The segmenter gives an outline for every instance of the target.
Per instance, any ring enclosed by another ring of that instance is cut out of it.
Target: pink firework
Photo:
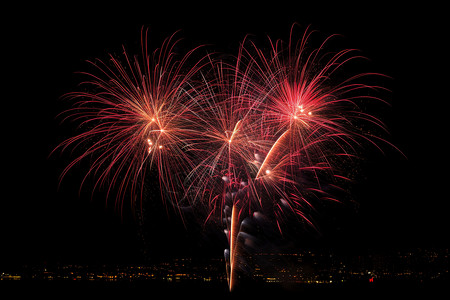
[[[380,74],[369,73],[343,76],[342,69],[351,62],[360,58],[353,49],[346,49],[335,52],[326,52],[325,48],[333,36],[326,38],[318,48],[307,47],[312,32],[307,30],[299,42],[295,42],[293,25],[287,49],[283,49],[282,41],[271,42],[272,49],[267,55],[255,47],[247,52],[255,61],[257,80],[260,88],[259,95],[264,98],[264,104],[261,108],[262,126],[269,128],[273,141],[271,149],[267,152],[255,179],[265,181],[265,177],[271,181],[278,175],[277,182],[285,182],[287,178],[296,178],[303,177],[308,173],[316,179],[320,192],[320,180],[318,172],[326,171],[331,177],[343,178],[334,162],[339,158],[354,156],[356,148],[366,141],[376,145],[371,136],[367,135],[359,128],[361,121],[384,129],[383,123],[378,119],[362,111],[358,104],[362,101],[372,100],[383,101],[369,94],[373,91],[381,88],[363,83],[361,79],[368,76],[380,76]],[[309,190],[307,185],[301,190]],[[299,180],[290,180],[294,183]]]
[[[221,62],[212,64],[212,74],[205,82],[197,103],[200,107],[202,126],[206,129],[204,137],[198,141],[197,147],[203,151],[202,159],[190,175],[196,189],[210,211],[210,217],[215,216],[224,222],[231,249],[227,253],[229,264],[229,282],[231,290],[236,277],[235,273],[239,252],[238,239],[242,220],[255,214],[269,216],[282,232],[282,217],[288,212],[292,212],[308,224],[314,224],[306,212],[311,210],[313,199],[338,201],[325,185],[339,190],[339,182],[347,179],[340,168],[343,160],[353,158],[360,147],[367,142],[377,147],[376,138],[362,131],[359,124],[366,123],[384,129],[383,123],[375,117],[361,110],[359,104],[365,101],[384,101],[369,94],[383,87],[366,84],[362,80],[370,76],[382,76],[372,73],[346,75],[344,67],[361,58],[354,49],[346,49],[335,52],[325,51],[333,36],[327,38],[315,49],[309,45],[312,33],[308,29],[297,43],[293,25],[286,49],[282,41],[270,42],[270,51],[264,52],[248,40],[244,41],[232,67]]]
[[[343,157],[354,157],[358,147],[367,142],[376,146],[375,140],[360,129],[362,121],[384,129],[382,121],[359,109],[359,102],[371,100],[383,101],[367,93],[382,88],[360,82],[364,77],[381,75],[372,73],[360,74],[344,77],[340,72],[347,64],[362,57],[354,54],[357,50],[347,49],[331,53],[324,50],[332,37],[326,38],[318,48],[306,47],[312,33],[308,30],[297,44],[294,38],[293,27],[287,49],[283,48],[282,41],[270,42],[271,48],[267,54],[248,41],[243,42],[234,65],[228,65],[223,62],[212,62],[210,74],[205,75],[202,89],[197,89],[195,108],[199,126],[203,128],[204,135],[194,142],[194,147],[201,158],[189,175],[189,181],[212,211],[217,210],[221,215],[224,205],[224,188],[234,187],[231,191],[244,187],[247,200],[241,201],[241,208],[251,213],[269,206],[270,208],[286,206],[306,219],[302,207],[311,205],[303,193],[312,192],[331,199],[330,195],[320,189],[321,180],[345,179],[338,166]]]
[[[177,43],[174,39],[174,35],[164,41],[161,47],[150,54],[148,47],[148,30],[142,30],[141,36],[142,48],[142,56],[130,57],[124,49],[122,60],[111,55],[109,61],[105,62],[99,60],[90,63],[96,68],[97,72],[92,74],[85,73],[90,79],[81,85],[90,91],[73,92],[65,96],[75,101],[74,107],[64,113],[65,117],[78,123],[79,134],[63,142],[59,147],[63,149],[68,147],[82,148],[82,154],[72,161],[63,172],[62,177],[75,165],[85,159],[91,159],[90,168],[85,177],[91,174],[97,178],[96,185],[108,185],[108,194],[113,187],[117,188],[116,206],[122,206],[125,195],[139,200],[142,192],[143,180],[149,168],[156,169],[162,191],[178,191],[183,185],[184,176],[194,166],[188,153],[190,140],[196,136],[197,129],[191,121],[190,107],[193,102],[189,92],[194,88],[187,82],[201,67],[201,60],[195,61],[188,68],[187,63],[196,49],[191,50],[179,60],[175,59],[174,47]],[[173,193],[165,193],[163,198],[176,204],[178,197]]]

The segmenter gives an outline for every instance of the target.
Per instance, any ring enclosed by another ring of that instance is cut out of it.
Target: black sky
[[[59,97],[77,88],[80,77],[74,72],[86,70],[86,59],[107,58],[108,53],[121,54],[123,44],[129,49],[138,49],[141,25],[148,26],[156,44],[179,28],[188,45],[211,44],[211,49],[235,53],[239,41],[248,33],[257,35],[262,42],[268,34],[273,38],[287,38],[292,22],[298,22],[303,28],[309,25],[325,34],[339,33],[343,36],[346,46],[361,49],[363,55],[370,58],[370,71],[379,72],[393,77],[385,84],[393,91],[386,96],[393,105],[381,116],[391,131],[390,141],[400,148],[407,158],[389,149],[384,155],[372,153],[363,165],[364,180],[355,186],[355,197],[359,204],[357,213],[339,209],[335,212],[349,218],[334,216],[337,221],[329,229],[325,223],[322,241],[329,246],[346,244],[350,247],[409,247],[448,246],[448,176],[447,131],[445,107],[448,97],[448,55],[446,48],[449,25],[443,15],[444,7],[412,5],[400,7],[377,2],[376,6],[306,5],[300,1],[296,3],[278,1],[269,5],[239,6],[223,3],[218,6],[183,5],[171,4],[155,6],[151,3],[125,7],[120,4],[105,7],[77,2],[59,7],[37,5],[11,8],[9,13],[14,16],[2,29],[3,73],[7,78],[2,80],[3,143],[2,148],[4,167],[0,205],[0,265],[48,261],[126,261],[140,256],[141,245],[136,233],[136,223],[130,209],[125,208],[122,215],[111,206],[106,206],[104,198],[97,196],[92,201],[88,192],[77,195],[80,175],[72,174],[58,190],[58,177],[67,162],[67,156],[48,156],[53,148],[72,132],[70,126],[60,126],[56,115],[67,107]],[[205,246],[193,238],[178,222],[167,218],[164,210],[159,217],[162,225],[154,236],[155,249],[181,254],[185,250]]]

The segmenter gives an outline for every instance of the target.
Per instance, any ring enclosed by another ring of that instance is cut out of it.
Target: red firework
[[[108,192],[116,185],[118,194],[116,203],[121,205],[127,192],[134,199],[140,199],[145,176],[150,168],[156,169],[162,194],[177,208],[182,198],[208,209],[206,221],[217,220],[224,223],[230,244],[229,259],[229,283],[233,287],[240,222],[247,216],[270,216],[281,232],[284,215],[289,212],[313,226],[309,213],[314,199],[337,201],[328,187],[339,189],[339,182],[347,179],[340,167],[345,159],[352,159],[363,144],[368,142],[376,146],[378,138],[364,132],[359,124],[364,123],[385,129],[383,123],[377,118],[360,109],[360,103],[367,101],[385,101],[370,95],[375,91],[384,88],[364,83],[363,79],[381,74],[368,73],[349,75],[345,67],[362,57],[353,48],[331,52],[326,49],[334,36],[326,38],[316,47],[310,47],[312,31],[307,30],[297,42],[293,25],[287,46],[282,41],[270,42],[269,52],[263,51],[248,39],[244,40],[232,64],[226,61],[201,59],[188,66],[194,48],[179,60],[174,59],[174,36],[164,41],[163,46],[152,54],[148,51],[147,31],[142,31],[142,58],[130,57],[124,50],[123,61],[111,56],[109,62],[92,62],[99,74],[87,74],[91,79],[83,84],[90,87],[90,92],[76,92],[66,95],[76,100],[74,107],[66,112],[67,118],[77,121],[82,132],[62,143],[61,148],[72,146],[83,148],[83,152],[64,170],[63,175],[76,164],[87,157],[91,158],[91,166],[86,175],[97,175],[96,186],[109,183]]]
[[[230,245],[229,256],[229,285],[232,290],[239,249],[237,242],[240,231],[240,224],[245,217],[261,213],[272,218],[281,232],[283,216],[286,212],[292,212],[312,226],[312,221],[307,213],[311,208],[313,199],[338,201],[324,186],[340,189],[338,182],[347,179],[339,167],[344,159],[353,158],[363,143],[368,142],[377,147],[376,138],[361,131],[360,123],[367,123],[384,129],[383,123],[375,117],[361,110],[358,105],[362,101],[384,101],[369,94],[383,88],[361,82],[365,77],[382,75],[373,73],[346,75],[341,71],[350,63],[361,58],[354,49],[346,49],[335,52],[325,51],[333,36],[327,38],[315,49],[308,45],[312,32],[307,30],[300,40],[296,42],[293,25],[286,50],[282,41],[270,42],[271,49],[267,54],[247,40],[242,43],[235,65],[230,66],[220,62],[212,64],[213,74],[206,80],[197,101],[205,134],[196,147],[202,151],[202,158],[190,175],[192,187],[201,192],[196,194],[208,205],[210,213],[209,218],[215,216],[224,221]]]
[[[382,88],[360,82],[362,78],[379,74],[368,73],[343,76],[340,72],[347,64],[361,57],[352,48],[329,53],[325,50],[332,37],[327,37],[316,49],[308,45],[312,32],[308,30],[296,41],[293,25],[286,50],[282,41],[270,42],[270,51],[265,53],[247,39],[242,43],[234,64],[209,59],[208,70],[202,58],[189,67],[187,63],[194,49],[177,61],[173,58],[174,36],[164,41],[163,46],[152,54],[148,50],[147,31],[141,31],[142,57],[129,57],[124,49],[123,62],[111,55],[108,63],[100,61],[92,62],[99,74],[87,74],[91,79],[83,84],[90,87],[90,91],[70,93],[66,96],[76,100],[74,107],[66,112],[68,118],[77,121],[83,132],[63,142],[60,147],[64,149],[69,146],[83,147],[83,153],[67,166],[62,175],[84,158],[92,158],[91,167],[85,176],[92,174],[97,176],[96,186],[109,183],[108,191],[117,184],[117,203],[121,205],[128,190],[133,198],[139,198],[137,191],[142,185],[147,169],[154,167],[157,172],[162,192],[176,207],[180,198],[205,204],[210,212],[208,219],[222,214],[227,201],[239,203],[240,212],[249,215],[256,211],[265,210],[274,215],[277,225],[283,211],[289,209],[311,224],[303,209],[310,206],[310,196],[335,200],[321,188],[323,178],[329,181],[345,179],[335,162],[344,157],[352,157],[362,140],[377,144],[355,124],[364,121],[382,128],[382,121],[360,110],[358,104],[361,100],[380,100],[366,92]]]
[[[97,177],[95,186],[108,184],[108,195],[113,187],[117,188],[116,205],[122,206],[125,195],[138,200],[141,196],[144,178],[148,169],[154,167],[157,171],[161,190],[178,191],[183,185],[184,176],[194,166],[186,150],[189,150],[189,142],[195,135],[197,128],[193,125],[190,107],[193,103],[190,93],[193,87],[188,83],[190,79],[201,67],[201,60],[195,61],[188,67],[187,63],[196,49],[191,50],[179,60],[175,59],[174,47],[177,43],[174,39],[174,35],[164,41],[161,47],[150,54],[148,47],[148,30],[141,30],[142,57],[130,57],[124,48],[122,60],[111,55],[108,62],[97,60],[91,63],[97,70],[96,74],[82,73],[91,79],[81,84],[89,91],[73,92],[65,96],[75,101],[73,107],[64,113],[65,117],[78,123],[81,133],[63,142],[58,148],[66,149],[67,147],[82,148],[82,153],[69,164],[63,172],[62,177],[75,165],[84,159],[91,158],[90,167],[85,178],[91,174]],[[177,199],[174,193],[164,193],[164,198],[175,203]]]
[[[283,48],[283,41],[270,42],[271,50],[266,54],[248,40],[243,42],[234,65],[228,65],[220,61],[211,63],[211,72],[204,76],[203,89],[197,91],[195,108],[199,126],[205,134],[195,142],[195,149],[201,158],[188,176],[189,189],[197,191],[192,196],[201,198],[209,207],[212,216],[215,211],[221,216],[227,200],[239,202],[239,208],[251,215],[254,211],[268,210],[275,215],[275,221],[283,210],[289,209],[310,223],[308,217],[303,213],[305,206],[309,206],[311,193],[322,199],[336,200],[321,188],[322,181],[327,184],[345,179],[338,166],[344,157],[352,158],[364,140],[376,145],[375,140],[360,129],[362,121],[384,129],[382,121],[360,110],[358,102],[372,100],[383,101],[369,94],[381,87],[366,84],[361,82],[364,77],[381,75],[372,73],[359,74],[343,77],[340,72],[348,63],[361,58],[354,49],[345,49],[332,53],[325,50],[332,37],[327,37],[318,48],[307,47],[312,32],[307,30],[297,44],[293,25],[287,49]]]
[[[333,36],[327,38],[316,49],[308,45],[312,32],[307,30],[297,43],[293,25],[286,50],[282,41],[270,42],[271,50],[266,54],[254,45],[244,50],[252,62],[256,93],[263,104],[256,107],[261,119],[258,123],[271,139],[271,147],[269,151],[262,151],[264,158],[254,179],[263,185],[270,184],[272,193],[274,185],[282,198],[289,203],[290,208],[302,215],[302,206],[309,203],[302,193],[312,190],[322,198],[333,199],[321,189],[321,179],[324,174],[328,180],[345,179],[338,166],[343,157],[353,157],[363,142],[368,142],[378,147],[373,136],[368,135],[360,129],[361,123],[368,123],[384,130],[384,124],[377,118],[361,110],[358,105],[364,101],[384,101],[370,94],[382,87],[367,84],[360,81],[366,77],[383,75],[372,73],[346,75],[342,70],[353,61],[363,58],[353,49],[346,49],[334,52],[325,51]],[[300,186],[300,178],[312,177],[317,184]],[[291,193],[282,193],[288,188]]]

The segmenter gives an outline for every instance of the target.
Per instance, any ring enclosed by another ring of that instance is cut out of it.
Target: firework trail
[[[90,62],[97,71],[91,74],[85,73],[90,79],[82,84],[86,91],[75,92],[65,95],[75,102],[72,108],[63,113],[64,120],[69,119],[79,124],[78,128],[81,133],[64,141],[57,149],[81,148],[82,153],[69,164],[63,172],[61,178],[81,160],[90,159],[90,167],[85,178],[92,174],[97,178],[95,186],[108,185],[108,195],[113,187],[117,189],[116,205],[122,208],[124,196],[139,198],[142,191],[143,178],[150,167],[157,170],[161,191],[169,191],[163,195],[164,199],[176,204],[178,200],[177,194],[170,191],[178,191],[183,185],[184,177],[194,165],[188,153],[190,140],[195,138],[198,129],[193,125],[190,107],[193,102],[190,96],[191,87],[188,81],[201,67],[202,59],[190,62],[191,56],[196,49],[191,50],[179,60],[175,59],[174,47],[178,42],[173,35],[164,41],[161,47],[151,54],[148,48],[148,30],[141,29],[142,56],[130,57],[124,48],[122,60],[111,55],[107,63],[100,60]]]

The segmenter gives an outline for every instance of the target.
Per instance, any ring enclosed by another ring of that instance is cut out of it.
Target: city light
[[[329,250],[304,250],[293,253],[278,254],[274,253],[261,253],[247,256],[248,267],[253,271],[245,275],[255,282],[265,284],[290,283],[295,284],[318,285],[342,284],[348,282],[366,282],[374,284],[379,281],[395,281],[424,282],[442,280],[449,277],[448,265],[449,259],[449,249],[416,249],[407,251],[395,251],[388,253],[370,252],[364,255],[355,255],[337,254]],[[127,281],[144,280],[169,283],[196,282],[208,284],[227,282],[227,277],[223,269],[223,258],[198,259],[182,257],[163,260],[150,264],[95,266],[71,264],[61,265],[51,268],[46,266],[40,267],[31,267],[20,272],[0,272],[0,280],[20,280],[29,279],[33,280],[106,281]],[[260,266],[261,261],[266,263]]]

